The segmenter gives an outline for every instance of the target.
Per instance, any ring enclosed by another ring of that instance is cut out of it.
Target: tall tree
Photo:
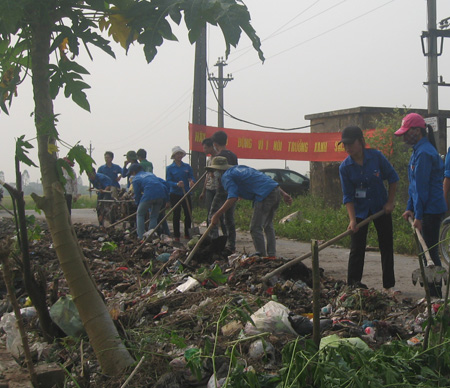
[[[65,161],[57,158],[57,141],[61,140],[56,125],[53,101],[61,90],[83,109],[90,110],[85,90],[90,87],[82,79],[89,72],[74,60],[79,54],[80,44],[84,47],[92,59],[90,47],[95,46],[114,57],[109,40],[110,36],[127,50],[133,41],[142,44],[147,63],[152,61],[164,40],[177,40],[171,29],[170,21],[179,25],[184,17],[191,43],[195,42],[206,23],[220,27],[224,36],[227,54],[238,43],[242,30],[248,35],[259,54],[260,60],[264,59],[260,47],[260,41],[250,23],[250,17],[246,6],[238,0],[9,0],[0,0],[0,69],[1,73],[0,92],[0,108],[7,114],[18,87],[25,75],[31,73],[35,108],[34,115],[37,137],[38,155],[44,193],[42,197],[33,194],[36,205],[44,211],[57,255],[89,338],[103,371],[108,374],[117,374],[132,363],[133,359],[122,343],[107,310],[83,264],[83,255],[72,226],[64,199],[61,181],[61,168],[68,168]],[[68,156],[76,160],[80,167],[80,173],[92,169],[92,161],[83,146],[77,145],[70,150]],[[101,32],[108,33],[108,38],[102,37]]]

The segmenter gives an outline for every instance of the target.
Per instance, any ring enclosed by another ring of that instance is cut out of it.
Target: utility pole
[[[435,118],[433,122],[437,128],[437,135],[435,138],[438,152],[442,154],[446,154],[446,145],[447,141],[446,130],[446,118],[439,118],[439,109],[438,86],[450,86],[442,81],[438,82],[438,56],[442,55],[443,47],[443,37],[450,37],[449,31],[437,30],[437,13],[436,0],[427,0],[427,31],[422,31],[422,47],[423,53],[427,58],[427,69],[428,73],[427,82],[424,83],[428,88],[427,110],[430,118]],[[438,36],[441,40],[440,48],[438,52]],[[427,44],[425,49],[424,39],[427,38]],[[445,26],[445,20],[440,23]]]
[[[228,73],[227,78],[223,78],[223,68],[227,65],[222,56],[218,60],[216,64],[214,65],[218,67],[218,72],[219,74],[217,79],[212,72],[209,76],[209,80],[213,82],[215,87],[218,89],[218,127],[223,128],[224,126],[224,102],[223,89],[227,86],[228,82],[233,80],[232,75]]]
[[[195,54],[194,77],[193,101],[192,124],[206,125],[206,77],[207,73],[206,68],[206,27],[203,27],[202,31],[196,43]],[[206,158],[205,154],[197,151],[192,151],[191,156],[191,166],[193,169],[194,176],[197,180],[202,175],[206,164]]]

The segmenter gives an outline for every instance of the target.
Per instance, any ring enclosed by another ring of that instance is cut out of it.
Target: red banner
[[[235,153],[239,158],[248,159],[264,159],[287,160],[308,161],[327,162],[344,160],[347,156],[343,146],[338,144],[341,139],[341,132],[325,133],[288,133],[256,131],[232,129],[189,124],[189,130],[190,150],[193,151],[203,152],[202,141],[206,138],[210,137],[218,130],[222,130],[227,133],[228,137],[227,148]],[[371,129],[364,132],[366,136],[371,136],[375,130]]]

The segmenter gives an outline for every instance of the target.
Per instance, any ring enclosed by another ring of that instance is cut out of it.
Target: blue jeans
[[[164,204],[164,198],[158,198],[153,200],[145,201],[141,201],[138,206],[137,213],[137,235],[140,240],[145,232],[145,218],[148,211],[150,212],[149,230],[155,228],[158,222],[159,211]]]
[[[276,256],[276,238],[273,223],[274,216],[281,200],[281,194],[279,189],[277,186],[263,201],[254,203],[254,208],[250,226],[250,230],[255,250],[262,256]],[[264,235],[264,233],[267,241],[267,251]]]

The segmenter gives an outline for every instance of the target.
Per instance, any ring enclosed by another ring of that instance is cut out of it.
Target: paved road
[[[418,285],[414,286],[411,281],[411,274],[419,265],[417,257],[401,255],[395,255],[395,261],[396,289],[402,291],[401,298],[409,297],[415,299],[419,299],[425,296],[423,288]],[[346,279],[348,256],[348,249],[337,247],[327,247],[319,253],[320,267],[324,269],[327,276],[331,276],[337,279]],[[377,252],[367,252],[366,256],[364,274],[362,282],[376,289],[382,290],[381,277],[381,267],[380,254]],[[304,243],[293,240],[279,238],[277,241],[277,255],[287,258],[293,258],[301,256],[310,250],[310,243]],[[72,214],[72,223],[97,223],[96,213],[94,209],[73,209]],[[239,251],[250,253],[254,251],[250,235],[246,232],[238,232],[237,247]],[[29,209],[28,214],[34,214],[39,218],[43,218],[43,215],[37,214]],[[10,215],[5,211],[0,209],[0,217]],[[311,260],[307,258],[304,262],[307,266],[311,266]],[[342,231],[337,231],[336,235],[342,233]]]

